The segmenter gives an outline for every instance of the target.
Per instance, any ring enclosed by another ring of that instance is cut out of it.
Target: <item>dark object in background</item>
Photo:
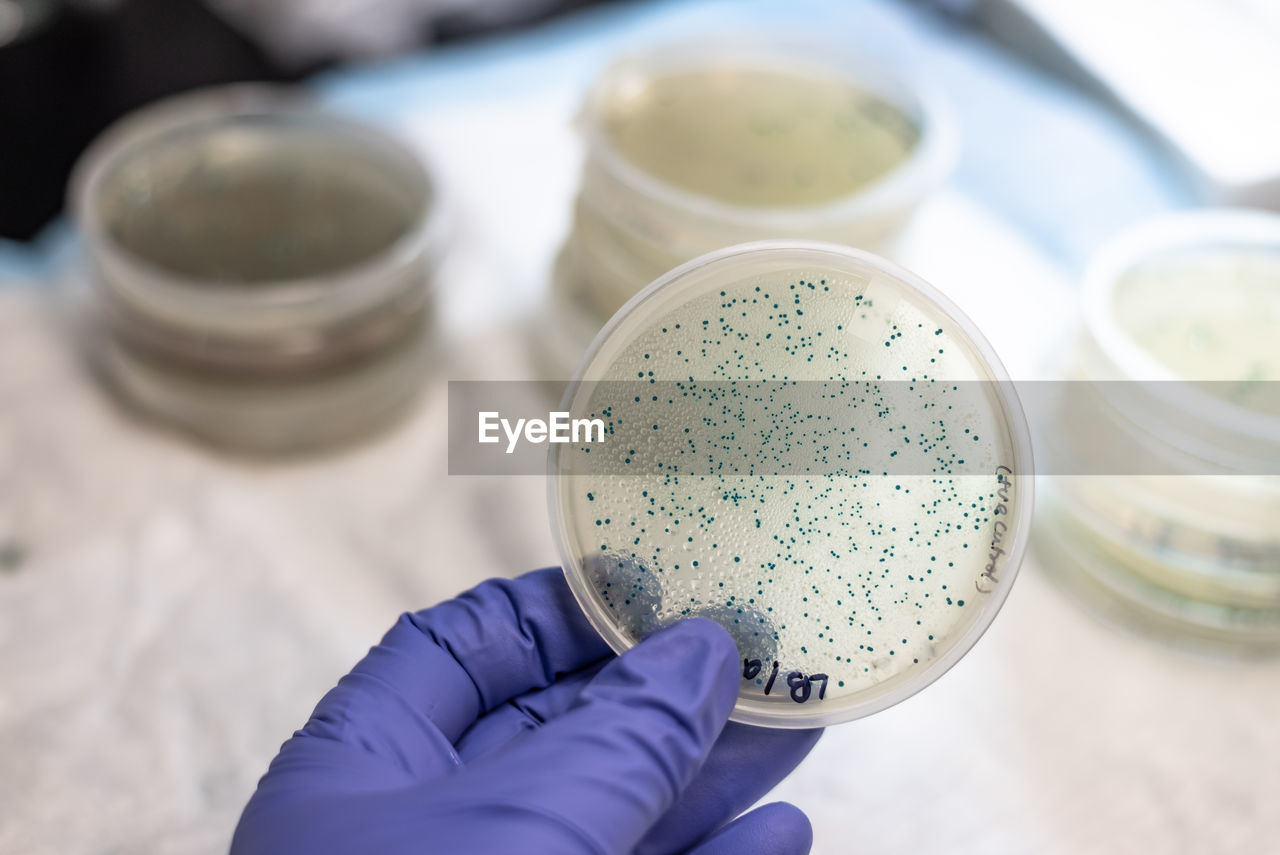
[[[109,11],[96,11],[63,5],[43,27],[21,41],[0,47],[0,236],[27,240],[62,209],[66,179],[77,156],[109,121],[137,106],[164,95],[204,85],[241,80],[283,78],[258,50],[208,11],[198,0],[127,0]]]
[[[464,12],[455,12],[440,18],[434,23],[433,42],[444,43],[531,26],[560,15],[589,6],[601,4],[612,0],[533,0],[523,7],[523,11],[513,11],[501,18],[484,14],[476,3]]]
[[[322,66],[285,68],[198,0],[121,0],[115,3],[78,4],[71,0],[46,0],[54,9],[45,22],[13,42],[0,35],[0,237],[28,240],[62,210],[67,177],[78,155],[103,128],[120,115],[157,98],[199,87],[246,80],[271,81],[297,80]],[[518,20],[463,16],[443,21],[420,41],[453,41],[528,24],[600,0],[549,0],[536,4],[537,11]]]

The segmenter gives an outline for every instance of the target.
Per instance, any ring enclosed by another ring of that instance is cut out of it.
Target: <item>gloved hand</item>
[[[617,658],[586,621],[557,568],[509,580],[492,580],[426,611],[404,615],[375,648],[320,701],[309,722],[284,745],[243,813],[232,844],[233,855],[320,855],[324,853],[557,853],[695,853],[701,855],[808,853],[812,833],[800,810],[783,802],[767,805],[729,822],[794,768],[816,742],[821,732],[772,730],[725,723],[736,697],[741,663],[729,634],[711,621],[694,619],[663,630]]]

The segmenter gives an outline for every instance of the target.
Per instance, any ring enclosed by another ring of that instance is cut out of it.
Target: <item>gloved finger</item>
[[[704,765],[673,807],[647,832],[635,854],[682,852],[697,841],[710,834],[754,804],[795,768],[814,746],[822,734],[821,730],[787,730],[756,727],[730,722],[721,734]]]
[[[610,657],[565,676],[547,688],[533,691],[517,697],[480,718],[460,737],[455,746],[458,755],[463,763],[470,763],[499,748],[517,736],[538,728],[569,710],[576,702],[581,691],[609,661]]]
[[[611,651],[583,616],[558,567],[511,579],[490,580],[457,597],[421,612],[405,615],[348,675],[322,699],[300,736],[343,741],[380,756],[419,777],[438,773],[442,766],[459,763],[451,745],[478,717],[517,695],[552,684],[557,678],[605,656]]]
[[[504,750],[478,760],[449,782],[445,813],[455,804],[459,810],[476,802],[502,806],[504,812],[525,818],[517,835],[501,823],[485,823],[480,832],[485,838],[465,841],[473,851],[630,852],[647,829],[668,811],[704,761],[736,700],[739,679],[737,652],[731,637],[717,624],[696,618],[662,631],[607,664],[581,691],[576,706],[537,731],[512,741]]]
[[[742,816],[699,845],[688,851],[685,855],[808,855],[812,844],[812,827],[806,815],[795,806],[785,802],[776,802],[761,807]]]

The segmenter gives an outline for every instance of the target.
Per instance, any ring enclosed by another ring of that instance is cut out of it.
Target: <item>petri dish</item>
[[[1054,504],[1060,509],[1052,525],[1069,531],[1071,542],[1088,546],[1106,559],[1102,567],[1122,567],[1126,572],[1167,588],[1170,592],[1205,602],[1280,610],[1280,573],[1270,572],[1260,564],[1267,552],[1258,546],[1251,551],[1237,544],[1231,552],[1218,541],[1220,553],[1210,555],[1189,550],[1184,531],[1167,519],[1153,517],[1142,505],[1124,503],[1134,495],[1123,491],[1124,484],[1096,483],[1097,476],[1087,476],[1089,484],[1078,483],[1086,478],[1058,478],[1053,483]]]
[[[414,152],[391,134],[327,111],[294,89],[234,84],[166,99],[121,119],[90,147],[72,175],[71,200],[83,241],[92,315],[85,339],[90,357],[112,389],[137,410],[219,447],[250,453],[280,454],[315,451],[366,436],[408,411],[427,369],[432,337],[434,268],[441,249],[441,224],[433,180]]]
[[[552,444],[549,459],[549,498],[554,530],[571,588],[594,626],[618,652],[663,626],[694,615],[719,621],[738,642],[743,674],[733,719],[756,725],[803,728],[852,720],[891,706],[933,682],[968,651],[995,617],[1013,582],[1027,540],[1032,508],[1031,453],[1022,408],[997,357],[972,323],[942,295],[916,276],[869,253],[814,241],[763,241],[722,249],[680,266],[636,295],[599,333],[570,385],[561,410],[598,427],[597,440]]]
[[[1203,577],[1197,590],[1188,586],[1197,580],[1190,574],[1182,576],[1183,584],[1172,582],[1170,568],[1145,566],[1130,555],[1116,552],[1114,545],[1075,519],[1075,509],[1059,493],[1060,482],[1049,481],[1035,535],[1035,550],[1045,558],[1050,571],[1082,600],[1113,623],[1136,628],[1173,642],[1182,642],[1210,650],[1249,653],[1271,653],[1280,645],[1280,617],[1274,590],[1249,597],[1223,596],[1219,586],[1205,586]]]
[[[1112,598],[1105,611],[1130,615],[1142,627],[1240,648],[1274,648],[1280,638],[1280,540],[1273,522],[1280,511],[1280,351],[1280,216],[1255,211],[1223,209],[1180,213],[1154,218],[1115,238],[1090,264],[1084,283],[1084,326],[1073,372],[1077,379],[1095,382],[1105,402],[1094,424],[1073,423],[1065,412],[1058,442],[1070,460],[1105,452],[1106,437],[1125,433],[1136,440],[1128,458],[1102,473],[1053,477],[1037,540],[1065,578],[1075,577],[1095,600]]]
[[[1085,372],[1096,379],[1130,381],[1114,402],[1121,415],[1179,450],[1240,473],[1263,470],[1280,456],[1280,355],[1275,346],[1280,314],[1280,216],[1248,210],[1212,209],[1160,216],[1134,227],[1103,248],[1087,269],[1084,282]]]
[[[604,71],[585,98],[579,122],[586,151],[573,225],[557,264],[556,281],[563,297],[606,319],[641,288],[676,265],[728,245],[769,238],[817,239],[872,248],[884,246],[899,232],[921,201],[944,179],[956,156],[956,131],[949,112],[932,89],[896,63],[820,39],[744,35],[660,45],[621,58]]]

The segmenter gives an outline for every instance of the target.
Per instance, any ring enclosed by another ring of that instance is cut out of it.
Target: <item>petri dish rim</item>
[[[731,246],[695,258],[661,276],[636,294],[605,324],[581,358],[561,400],[560,409],[569,411],[587,371],[605,344],[637,309],[691,274],[711,266],[752,255],[807,254],[818,262],[823,256],[871,268],[898,280],[899,284],[916,292],[957,326],[963,336],[959,342],[970,350],[995,386],[1003,423],[1008,430],[1018,495],[1003,579],[984,603],[984,610],[947,649],[920,671],[901,673],[884,681],[861,702],[855,695],[847,702],[809,711],[793,708],[784,714],[773,706],[739,698],[729,718],[738,723],[785,729],[802,729],[828,726],[862,718],[896,705],[929,686],[957,664],[986,632],[1008,597],[1028,548],[1035,497],[1035,482],[1030,431],[1017,392],[997,354],[972,320],[939,290],[911,272],[869,252],[827,242],[790,240],[763,240]],[[591,624],[618,655],[633,645],[608,618],[574,558],[561,498],[560,445],[550,443],[547,461],[547,499],[553,539],[570,589]]]

